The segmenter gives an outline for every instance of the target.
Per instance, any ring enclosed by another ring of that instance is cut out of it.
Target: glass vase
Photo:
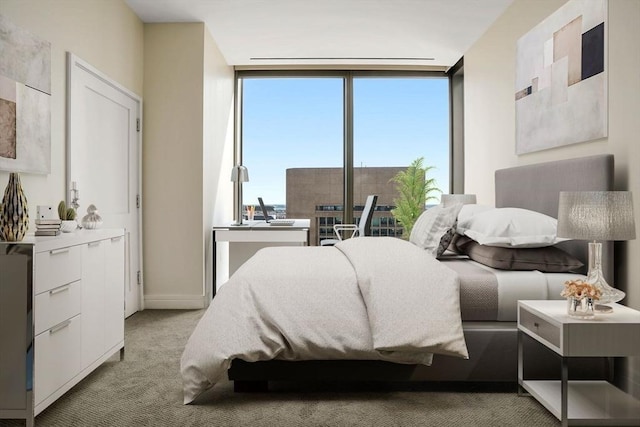
[[[595,286],[602,292],[599,299],[599,304],[606,304],[621,301],[625,296],[625,292],[610,286],[605,279],[602,269],[602,243],[593,241],[589,243],[589,270],[588,270],[586,282]]]
[[[29,224],[28,205],[21,185],[20,178],[18,173],[10,173],[8,182],[0,208],[0,239],[5,241],[18,242],[23,239],[28,229]]]
[[[585,320],[594,318],[594,302],[593,298],[587,297],[583,298],[567,297],[567,312],[570,317]]]

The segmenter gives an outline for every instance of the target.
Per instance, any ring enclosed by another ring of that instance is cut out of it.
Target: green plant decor
[[[424,210],[427,202],[436,199],[433,193],[442,191],[436,187],[436,182],[434,178],[427,177],[429,171],[436,168],[433,166],[424,166],[424,157],[420,157],[413,161],[406,170],[398,172],[391,180],[396,183],[396,188],[399,194],[398,198],[394,199],[395,208],[391,210],[392,215],[403,226],[403,231],[402,238],[408,239],[411,233],[414,223]]]
[[[76,216],[76,211],[71,207],[67,207],[64,201],[60,201],[59,205],[58,206],[58,214],[60,219],[64,221],[67,220],[75,220]]]

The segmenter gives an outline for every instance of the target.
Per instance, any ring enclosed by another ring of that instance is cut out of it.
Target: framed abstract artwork
[[[51,74],[51,48],[49,43],[16,26],[0,15],[0,170],[46,174],[50,173],[51,165],[51,126],[50,122]]]
[[[571,0],[518,40],[516,48],[516,76],[515,99],[516,121],[516,154],[523,154],[606,137],[608,124],[607,73],[607,0]]]

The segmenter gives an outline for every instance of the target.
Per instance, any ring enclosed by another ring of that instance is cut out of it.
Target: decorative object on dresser
[[[87,213],[82,219],[82,227],[86,229],[96,229],[100,227],[103,223],[102,218],[99,214],[97,209],[95,205],[91,204],[87,209]]]
[[[40,219],[40,218],[35,221],[36,225],[36,229],[35,236],[56,236],[60,234],[62,224],[62,220],[58,219]]]
[[[4,193],[0,216],[0,239],[7,241],[21,241],[28,230],[29,225],[28,204],[21,185],[20,178],[18,173],[12,172],[9,177],[9,181]]]
[[[248,171],[246,167],[239,164],[232,168],[231,176],[230,180],[235,183],[235,191],[234,195],[236,203],[236,207],[234,212],[235,218],[234,222],[231,224],[237,226],[242,225],[243,215],[242,185],[243,182],[249,182],[249,178]]]
[[[75,220],[77,215],[75,209],[72,207],[67,207],[64,201],[60,201],[58,208],[58,215],[62,222],[61,227],[62,232],[71,232],[77,229],[78,225]]]
[[[627,191],[590,191],[568,192],[562,191],[559,197],[558,222],[558,236],[581,240],[593,240],[589,244],[589,266],[586,282],[598,288],[601,293],[599,303],[604,304],[621,301],[625,296],[625,292],[612,287],[607,283],[602,270],[602,244],[598,240],[614,241],[635,239],[635,225],[633,213],[632,193]],[[607,312],[611,311],[610,307],[602,305],[596,305],[595,310],[601,312]]]
[[[35,425],[33,418],[118,351],[122,359],[124,348],[124,294],[125,262],[124,229],[105,229],[91,232],[78,232],[51,239],[28,236],[20,243],[0,243],[0,341],[3,347],[0,356],[0,419],[26,419],[28,427]]]

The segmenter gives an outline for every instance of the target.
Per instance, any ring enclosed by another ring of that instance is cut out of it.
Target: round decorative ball
[[[87,209],[87,215],[83,216],[82,223],[83,228],[88,229],[96,229],[100,227],[103,222],[101,217],[98,213],[98,211],[95,205],[91,204]]]

